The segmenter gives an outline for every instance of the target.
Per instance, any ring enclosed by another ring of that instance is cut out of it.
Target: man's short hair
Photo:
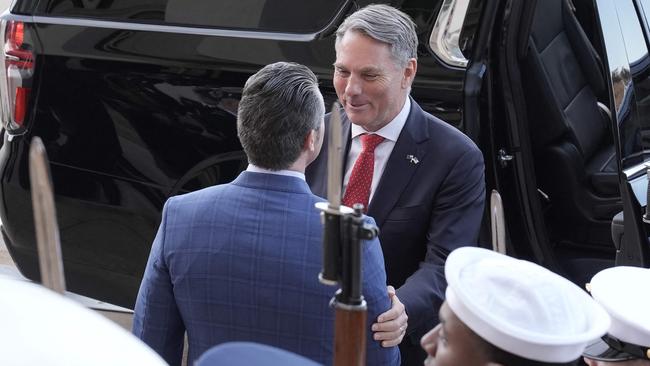
[[[239,105],[237,123],[238,136],[250,163],[265,169],[274,170],[286,169],[298,159],[303,148],[307,136],[311,130],[319,130],[325,111],[323,99],[318,88],[318,81],[313,72],[306,67],[295,63],[279,62],[266,66],[250,77],[245,84]]]
[[[388,44],[390,47],[392,57],[396,64],[401,67],[405,67],[409,59],[413,58],[417,59],[417,52],[418,40],[414,22],[407,14],[391,6],[379,4],[373,4],[365,7],[351,14],[338,28],[336,34],[336,44],[338,44],[347,31],[355,31],[370,37],[378,41]]]

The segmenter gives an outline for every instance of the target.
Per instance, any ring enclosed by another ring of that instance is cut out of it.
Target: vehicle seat
[[[621,209],[615,150],[609,117],[599,105],[597,96],[606,94],[606,84],[600,59],[577,20],[567,0],[544,0],[537,1],[523,66],[522,80],[527,107],[530,133],[533,150],[537,180],[540,190],[548,195],[549,201],[547,216],[563,233],[562,238],[568,232],[576,242],[589,242],[595,238],[609,238],[609,227],[612,217]],[[608,241],[602,245],[612,245]]]

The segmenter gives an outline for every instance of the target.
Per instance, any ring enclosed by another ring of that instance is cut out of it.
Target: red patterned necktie
[[[385,138],[375,134],[364,134],[359,137],[361,138],[362,150],[353,167],[342,202],[345,206],[352,207],[355,203],[360,203],[364,205],[364,212],[367,211],[374,169],[374,150]]]

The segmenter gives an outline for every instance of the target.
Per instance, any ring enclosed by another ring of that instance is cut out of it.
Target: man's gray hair
[[[318,130],[324,117],[325,109],[323,99],[318,88],[318,79],[309,68],[295,63],[279,62],[266,66],[250,77],[245,84],[239,105],[237,123],[238,136],[250,163],[269,170],[281,170],[290,167],[298,158],[302,150],[307,136],[311,130]]]
[[[380,4],[372,4],[358,10],[345,19],[336,31],[336,45],[340,42],[346,32],[351,31],[359,32],[376,40],[390,45],[391,54],[396,64],[401,67],[405,67],[409,59],[413,58],[417,59],[417,52],[418,40],[414,22],[407,14],[391,6]]]

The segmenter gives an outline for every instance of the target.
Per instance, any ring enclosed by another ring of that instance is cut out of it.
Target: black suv
[[[245,79],[266,64],[283,60],[305,64],[319,76],[327,106],[335,99],[332,81],[335,30],[346,15],[372,1],[330,0],[193,0],[14,0],[9,12],[2,14],[1,32],[4,42],[0,86],[4,141],[0,153],[0,214],[4,241],[23,275],[39,279],[30,196],[27,153],[32,136],[43,138],[51,164],[67,282],[70,290],[123,306],[132,306],[166,198],[233,179],[247,164],[236,136],[236,110]],[[650,0],[382,0],[407,12],[416,22],[420,40],[418,73],[411,94],[424,109],[466,132],[481,148],[485,157],[488,189],[499,191],[505,206],[508,253],[531,259],[582,284],[598,269],[616,264],[649,265],[647,236],[642,221],[647,189],[645,147],[650,128],[649,30]],[[490,242],[490,209],[486,209],[482,242]]]

